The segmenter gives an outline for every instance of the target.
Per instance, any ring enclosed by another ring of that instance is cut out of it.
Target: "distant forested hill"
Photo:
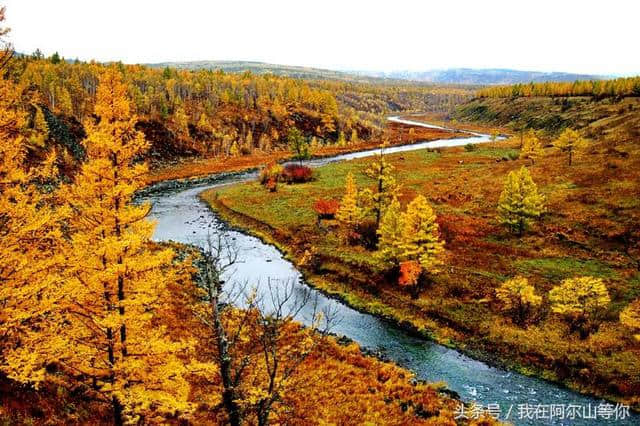
[[[203,69],[220,69],[226,72],[238,73],[248,71],[259,74],[267,73],[295,78],[314,79],[327,79],[347,81],[358,81],[374,83],[386,83],[410,80],[414,82],[431,84],[490,85],[538,82],[561,82],[568,81],[602,79],[607,77],[593,75],[558,72],[547,72],[525,71],[506,69],[478,69],[456,68],[441,70],[380,72],[382,71],[340,71],[307,67],[271,64],[262,62],[244,61],[191,61],[187,62],[167,62],[149,65],[153,67],[167,67],[196,70]]]
[[[178,69],[197,70],[221,70],[231,73],[240,73],[249,71],[255,74],[264,74],[269,73],[275,75],[294,78],[311,79],[326,79],[346,81],[353,81],[370,82],[373,80],[387,80],[384,78],[372,77],[350,73],[332,70],[298,66],[280,65],[261,62],[249,61],[190,61],[186,62],[168,62],[147,64],[152,67],[161,68],[169,67]]]
[[[418,71],[368,72],[364,71],[358,72],[358,74],[375,76],[375,77],[410,80],[441,84],[497,85],[498,84],[509,84],[535,82],[559,82],[568,81],[602,79],[607,77],[592,75],[567,73],[561,72],[546,72],[524,71],[509,69],[482,69],[452,68],[454,69]]]

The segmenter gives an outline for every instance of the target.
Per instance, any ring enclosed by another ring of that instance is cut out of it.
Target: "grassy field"
[[[149,184],[167,180],[192,178],[206,176],[216,173],[245,170],[274,162],[279,162],[291,158],[292,152],[285,150],[278,150],[270,152],[261,152],[257,151],[251,154],[231,157],[189,158],[183,161],[178,161],[152,169],[147,179]],[[427,128],[416,128],[396,123],[389,123],[381,139],[363,140],[357,143],[350,143],[346,146],[330,145],[321,146],[311,153],[316,157],[324,157],[374,148],[378,146],[383,138],[393,145],[433,140],[454,138],[464,136],[463,133]]]
[[[370,160],[364,159],[328,165],[314,171],[315,180],[306,184],[280,185],[275,193],[268,192],[256,181],[209,191],[202,196],[228,220],[279,246],[293,261],[298,261],[306,250],[313,248],[321,265],[315,268],[301,267],[313,284],[359,308],[403,323],[443,343],[469,351],[489,354],[496,361],[567,385],[578,390],[605,396],[640,406],[640,349],[629,333],[618,321],[619,311],[640,295],[640,275],[635,264],[623,252],[619,236],[640,226],[640,150],[633,144],[592,143],[569,168],[565,157],[551,148],[529,170],[546,199],[547,213],[523,238],[512,237],[496,221],[496,207],[506,174],[530,162],[516,159],[520,142],[509,140],[482,146],[471,152],[458,148],[418,151],[391,155],[387,157],[396,168],[396,178],[402,186],[401,200],[404,205],[417,194],[424,194],[436,210],[442,236],[446,243],[447,258],[445,271],[415,299],[392,283],[386,282],[382,273],[372,260],[372,252],[360,246],[343,244],[330,225],[317,226],[312,204],[319,198],[341,199],[347,172],[353,172],[360,187],[373,185],[363,172]],[[546,293],[563,279],[582,275],[591,275],[605,279],[612,302],[598,331],[585,340],[570,332],[565,322],[549,312]],[[542,318],[525,329],[516,326],[500,312],[495,302],[494,291],[503,281],[516,275],[525,275],[545,299]]]

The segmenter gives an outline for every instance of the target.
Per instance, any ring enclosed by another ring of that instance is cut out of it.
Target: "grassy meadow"
[[[620,144],[613,150],[593,141],[569,167],[565,155],[548,146],[533,166],[530,160],[518,160],[519,140],[513,139],[479,146],[474,150],[459,148],[424,150],[388,155],[387,159],[395,168],[395,176],[401,187],[400,200],[404,206],[417,194],[425,195],[436,212],[447,252],[444,271],[414,300],[406,291],[385,279],[384,273],[373,259],[373,252],[360,245],[348,245],[339,238],[332,221],[318,223],[312,206],[317,199],[340,199],[344,193],[345,176],[352,171],[360,189],[374,184],[364,173],[370,158],[331,164],[314,170],[314,181],[293,185],[280,184],[276,192],[269,192],[256,181],[207,191],[202,197],[231,222],[277,245],[296,263],[310,250],[316,255],[316,267],[302,266],[312,284],[345,300],[356,307],[394,320],[448,345],[452,345],[524,372],[567,384],[574,389],[606,396],[638,406],[640,390],[640,351],[632,336],[618,321],[619,312],[640,295],[640,273],[632,259],[626,256],[618,237],[638,225],[640,203],[639,154],[637,145]],[[570,331],[566,323],[550,311],[547,292],[564,279],[582,275],[603,278],[612,298],[598,331],[583,340]],[[546,213],[522,238],[512,236],[497,222],[496,207],[507,173],[527,165],[546,202]],[[545,301],[537,319],[525,329],[515,325],[496,307],[495,290],[503,281],[518,275],[526,276]]]

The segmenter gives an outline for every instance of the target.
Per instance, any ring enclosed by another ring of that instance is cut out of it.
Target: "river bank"
[[[612,331],[610,325],[603,326],[603,332],[586,342],[574,341],[561,335],[556,338],[566,340],[560,352],[546,346],[555,344],[556,337],[550,338],[547,334],[550,326],[561,328],[562,324],[556,321],[544,327],[536,327],[521,331],[495,316],[490,308],[490,300],[452,305],[450,300],[435,287],[434,303],[426,301],[418,303],[380,283],[370,284],[376,272],[363,267],[358,253],[350,253],[350,259],[321,252],[322,273],[318,274],[304,266],[300,266],[308,279],[314,286],[345,301],[351,306],[388,319],[412,331],[485,360],[494,365],[505,366],[525,374],[544,378],[586,394],[598,395],[612,400],[635,404],[633,384],[637,378],[633,361],[626,363],[626,372],[620,363],[633,358],[634,348],[623,349],[606,357],[607,347],[602,348],[602,339]],[[216,190],[204,195],[223,218],[279,247],[297,265],[310,245],[317,244],[317,240],[307,235],[313,233],[303,222],[309,222],[309,211],[299,208],[300,204],[292,194],[284,194],[277,204],[293,207],[300,220],[276,219],[269,200],[264,203],[259,192],[247,184],[225,200],[215,197]],[[573,267],[587,267],[591,272],[608,275],[614,291],[621,291],[627,283],[617,278],[626,271],[618,266],[598,260],[576,260]],[[506,272],[504,266],[491,272],[491,268],[475,269],[458,263],[453,266],[458,272],[447,277],[448,292],[455,287],[450,283],[463,277],[480,277],[485,286]],[[528,261],[527,254],[520,264],[538,267],[549,259],[536,257]],[[326,195],[314,187],[306,190],[307,204],[311,204],[316,196]],[[470,161],[468,153],[454,154],[447,162]],[[474,317],[487,318],[501,326],[496,331],[480,320],[471,321]],[[536,274],[562,275],[558,265],[551,265],[557,270],[532,271]],[[244,197],[253,206],[259,206],[260,215],[240,204]],[[542,244],[537,231],[535,236],[529,238],[525,247]],[[499,243],[503,250],[514,241],[504,240]],[[565,251],[558,258],[564,255],[579,256],[575,251]],[[449,312],[452,306],[456,306],[454,316]],[[329,252],[336,253],[337,248],[332,246]],[[472,251],[464,260],[476,255]],[[619,345],[626,341],[622,336]],[[223,190],[223,198],[229,194]],[[487,297],[478,295],[477,300]]]

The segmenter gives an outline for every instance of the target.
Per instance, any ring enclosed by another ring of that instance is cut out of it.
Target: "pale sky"
[[[495,68],[604,74],[640,74],[640,57],[638,53],[640,4],[637,0],[577,1],[549,0],[506,0],[380,1],[318,0],[314,1],[252,0],[209,1],[203,0],[0,0],[7,8],[7,21],[12,30],[10,37],[17,51],[31,53],[39,47],[47,56],[58,50],[65,58],[106,61],[121,60],[126,63],[201,60],[246,60],[347,70],[425,70],[450,67]]]

